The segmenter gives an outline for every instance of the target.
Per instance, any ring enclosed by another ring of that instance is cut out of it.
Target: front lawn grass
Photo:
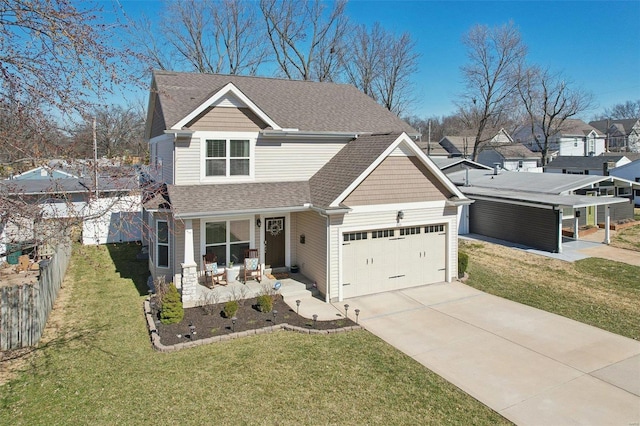
[[[483,291],[601,328],[640,341],[640,327],[638,327],[638,308],[640,301],[640,267],[598,258],[590,258],[571,263],[527,253],[519,250],[488,243],[469,242],[463,241],[460,248],[469,254],[469,277],[467,284]]]
[[[152,351],[142,314],[143,286],[145,264],[134,261],[138,246],[124,244],[110,247],[76,247],[63,289],[63,306],[54,310],[60,325],[55,332],[48,330],[45,342],[29,360],[28,368],[11,381],[0,387],[0,424],[25,425],[92,424],[96,425],[131,424],[192,424],[287,424],[493,424],[508,423],[505,419],[408,357],[366,331],[320,336],[283,332],[261,335],[165,354]]]
[[[636,225],[626,228],[622,229],[616,232],[611,241],[612,246],[640,252],[640,225]]]

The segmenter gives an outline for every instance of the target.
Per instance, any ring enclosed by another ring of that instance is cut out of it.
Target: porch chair
[[[244,268],[244,283],[246,284],[248,278],[252,278],[259,282],[261,281],[262,277],[262,270],[257,249],[249,249],[245,251]]]
[[[203,255],[203,261],[205,277],[205,286],[209,277],[211,280],[211,289],[216,285],[228,285],[225,279],[224,284],[221,283],[221,278],[219,277],[224,277],[225,273],[225,268],[219,268],[217,262],[217,256],[213,253],[210,253]]]

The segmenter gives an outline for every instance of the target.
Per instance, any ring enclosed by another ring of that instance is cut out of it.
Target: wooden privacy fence
[[[50,260],[44,260],[40,262],[40,274],[38,282],[34,284],[25,284],[0,288],[0,350],[12,350],[36,345],[40,339],[64,278],[71,254],[71,245],[69,241],[59,244]]]

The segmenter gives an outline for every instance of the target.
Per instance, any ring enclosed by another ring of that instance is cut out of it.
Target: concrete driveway
[[[640,425],[640,343],[572,320],[484,293],[458,282],[453,282],[349,299],[350,311],[359,307],[361,325],[515,423],[523,425],[548,425],[581,424],[604,425]]]

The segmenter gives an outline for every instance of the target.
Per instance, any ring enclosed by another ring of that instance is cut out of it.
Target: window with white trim
[[[156,267],[167,268],[169,267],[169,229],[168,222],[163,220],[156,221]]]
[[[250,176],[250,141],[246,139],[206,139],[205,162],[205,174],[208,177],[223,176]]]
[[[250,219],[244,220],[230,220],[205,223],[205,253],[214,253],[217,258],[218,265],[226,265],[230,262],[237,264],[244,262],[245,255],[245,251],[249,249],[250,243]]]

